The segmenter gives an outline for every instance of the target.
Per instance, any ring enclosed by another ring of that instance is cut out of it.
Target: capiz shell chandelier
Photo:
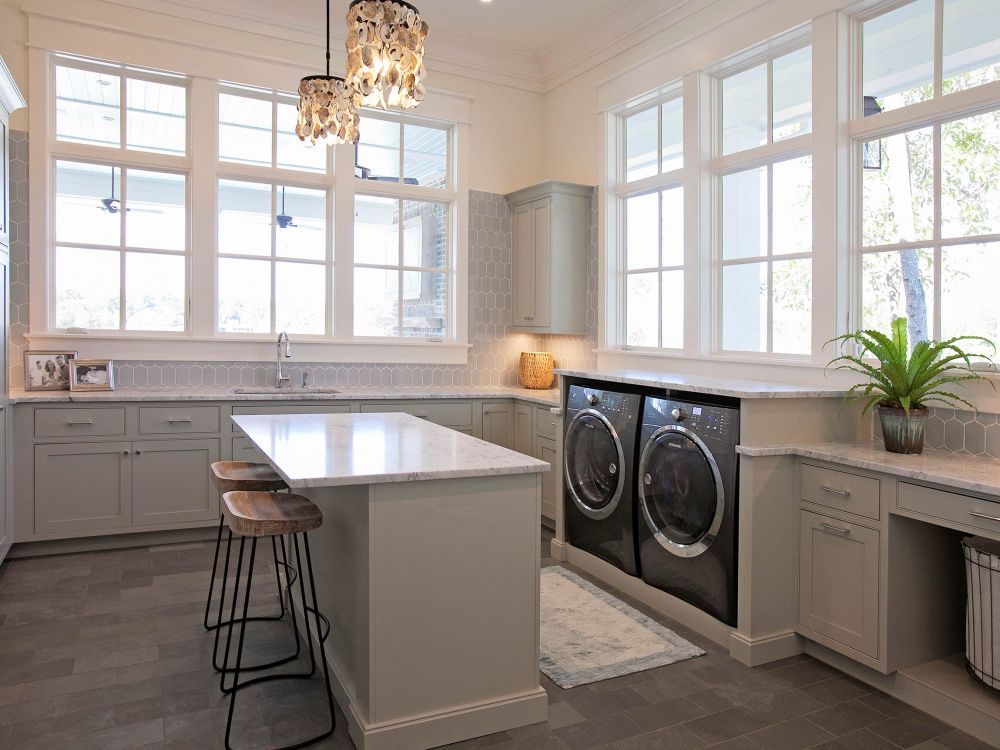
[[[391,108],[408,109],[418,106],[425,97],[424,78],[424,40],[428,33],[428,26],[414,6],[398,0],[354,0],[348,9],[346,47],[348,54],[346,80],[360,95],[360,105],[385,109]]]
[[[308,139],[314,144],[321,138],[332,144],[348,143],[355,144],[359,141],[359,116],[357,106],[357,93],[342,78],[330,75],[330,2],[326,2],[326,74],[310,76],[301,79],[298,88],[299,97],[298,118],[295,131],[301,141]]]

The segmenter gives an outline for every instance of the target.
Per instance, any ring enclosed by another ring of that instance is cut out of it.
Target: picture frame
[[[70,390],[78,392],[83,391],[114,391],[114,379],[113,360],[107,359],[73,359],[70,364]]]
[[[77,357],[78,351],[25,351],[23,355],[24,359],[24,387],[26,391],[63,391],[70,390],[70,362]]]

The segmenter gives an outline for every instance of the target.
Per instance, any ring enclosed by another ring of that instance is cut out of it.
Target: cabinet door
[[[76,534],[82,531],[130,527],[132,523],[131,504],[131,443],[125,442],[41,445],[35,447],[34,484],[35,532],[41,534],[57,533]],[[170,477],[166,481],[173,484],[178,477]]]
[[[533,443],[534,433],[532,425],[532,418],[533,410],[530,405],[518,402],[514,408],[514,450],[525,455],[534,455],[534,448]]]
[[[513,324],[517,326],[537,326],[535,320],[536,276],[536,263],[532,204],[526,203],[514,207],[513,218],[513,246],[512,250],[513,268],[513,307],[512,316]]]
[[[511,403],[508,401],[495,403],[484,403],[482,407],[482,440],[507,448],[513,448],[513,411]]]
[[[555,519],[556,511],[557,474],[561,469],[558,460],[557,444],[555,440],[539,437],[536,439],[534,457],[540,460],[548,462],[551,466],[550,470],[541,474],[542,479],[541,498],[541,514],[550,519]]]
[[[800,509],[800,539],[799,622],[801,626],[873,658],[878,658],[879,531]]]
[[[134,443],[132,495],[133,525],[139,527],[166,524],[217,520],[219,515],[219,497],[210,478],[210,464],[219,460],[220,444],[219,439],[193,440],[142,441]]]
[[[545,198],[531,203],[534,256],[534,319],[531,324],[538,327],[551,326],[552,286],[552,219],[551,198]],[[578,290],[580,295],[586,295],[586,288]]]

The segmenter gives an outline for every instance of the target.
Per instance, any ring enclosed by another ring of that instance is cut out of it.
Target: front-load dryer
[[[638,516],[637,537],[642,580],[695,606],[728,625],[736,626],[737,588],[737,489],[739,422],[739,406],[724,406],[683,400],[647,397],[644,402],[637,473]]]
[[[610,563],[631,575],[638,575],[634,530],[635,513],[634,482],[634,462],[641,403],[641,395],[571,384],[568,390],[564,437],[565,519],[567,539],[570,544]]]

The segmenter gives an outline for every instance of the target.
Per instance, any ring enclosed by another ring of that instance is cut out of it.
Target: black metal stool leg
[[[210,585],[206,602],[204,622],[204,626],[207,631],[213,629],[209,624],[209,616],[218,562],[224,523],[224,515],[220,515],[220,518],[214,555],[212,571],[210,581]]]
[[[244,614],[243,619],[237,621],[236,614],[239,591],[239,580],[242,567],[246,538],[241,536],[230,616],[227,625],[227,631],[226,644],[223,662],[223,666],[220,670],[220,690],[225,693],[230,691],[225,687],[225,677],[227,672],[232,671],[236,673],[233,690],[237,683],[239,668],[239,662],[233,670],[228,669],[229,659],[232,642],[233,629],[238,621],[240,625],[240,644],[242,644],[242,638],[246,625],[246,612],[249,604],[250,588],[249,584],[252,579],[252,560],[248,576],[248,584],[246,588]],[[253,548],[255,552],[255,543]]]
[[[329,730],[307,742],[294,746],[300,747],[325,738],[331,735],[336,730],[336,720],[335,707],[330,680],[328,664],[325,655],[325,637],[319,637],[320,659],[323,671],[331,722]],[[308,533],[304,532],[303,537],[313,605],[313,610],[316,620],[317,633],[322,634],[320,622],[321,615],[319,611],[318,602],[315,586],[315,580],[308,537]],[[308,612],[305,617],[308,618]]]
[[[230,695],[230,703],[225,735],[225,746],[228,750],[232,750],[230,743],[230,738],[235,705],[236,692],[239,685],[239,676],[244,645],[249,604],[252,587],[253,567],[257,543],[257,537],[252,539],[246,590],[244,595],[243,616],[240,622],[240,631],[235,660],[233,685]],[[231,623],[227,640],[226,656],[224,664],[228,666],[229,649],[233,627]],[[232,607],[233,611],[232,619],[235,624],[235,613],[237,598],[234,594]],[[245,536],[241,541],[241,552],[240,557],[242,562],[243,545],[245,541]],[[221,678],[224,687],[225,673],[224,671]]]

